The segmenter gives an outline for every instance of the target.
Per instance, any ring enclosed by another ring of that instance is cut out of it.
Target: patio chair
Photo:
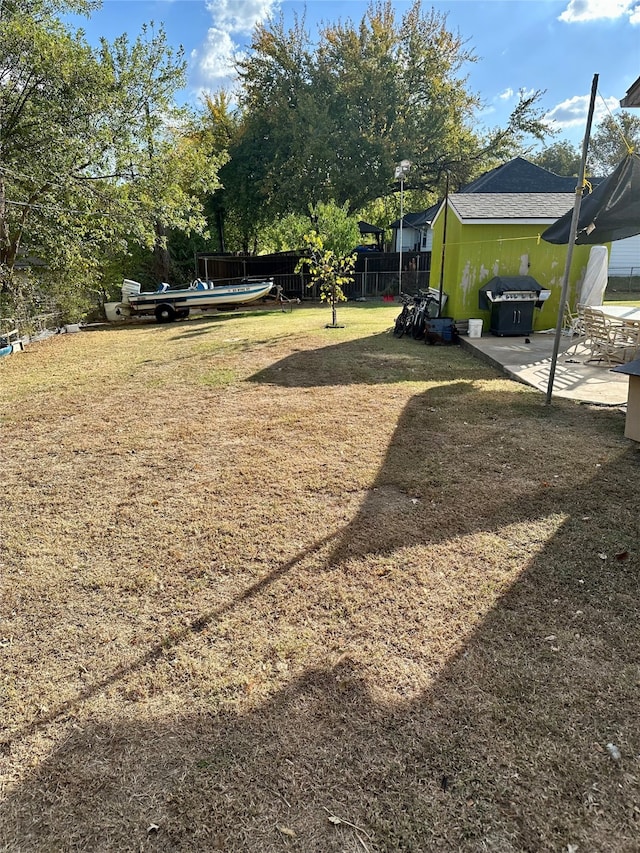
[[[640,324],[621,319],[618,321],[611,321],[614,339],[623,359],[621,363],[626,363],[635,359],[640,352]]]
[[[587,362],[597,361],[606,363],[608,367],[617,364],[625,363],[629,358],[630,352],[638,348],[638,339],[637,334],[624,329],[625,323],[605,317],[602,312],[590,307],[585,306],[583,310],[584,318],[584,345],[588,352]]]
[[[584,312],[585,306],[581,304],[577,304],[575,312],[572,311],[567,303],[564,316],[564,325],[567,334],[571,336],[571,343],[564,355],[571,354],[575,354],[579,346],[583,344],[585,340],[586,334]]]

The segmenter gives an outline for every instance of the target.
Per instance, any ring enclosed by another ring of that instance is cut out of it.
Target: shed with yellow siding
[[[490,312],[479,308],[479,288],[494,276],[531,275],[550,295],[542,309],[535,311],[534,327],[538,330],[555,328],[567,252],[567,246],[550,244],[540,239],[541,232],[574,206],[575,194],[565,192],[499,193],[464,193],[450,194],[440,207],[432,223],[433,241],[430,287],[440,288],[442,263],[444,258],[443,290],[449,296],[446,307],[447,315],[456,319],[482,318],[487,329]],[[574,304],[584,278],[591,246],[575,246],[569,278],[569,303]]]

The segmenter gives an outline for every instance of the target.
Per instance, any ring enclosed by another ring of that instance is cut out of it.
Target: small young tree
[[[305,249],[307,254],[297,265],[296,271],[302,271],[306,266],[311,276],[311,282],[309,286],[318,285],[321,301],[328,302],[332,309],[332,323],[327,325],[327,328],[340,328],[337,322],[337,303],[347,299],[341,287],[352,281],[357,254],[337,254],[330,249],[325,248],[323,239],[315,230],[304,236]]]

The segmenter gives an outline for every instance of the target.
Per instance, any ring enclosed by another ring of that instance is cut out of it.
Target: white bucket
[[[483,320],[481,319],[468,319],[468,337],[473,338],[480,338],[482,334]]]

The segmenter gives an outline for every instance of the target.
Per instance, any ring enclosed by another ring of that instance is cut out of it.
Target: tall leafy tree
[[[255,242],[260,228],[274,217],[291,212],[305,214],[309,204],[318,200],[309,190],[308,169],[317,169],[317,161],[309,158],[309,147],[318,130],[318,105],[313,103],[313,51],[303,19],[296,18],[292,28],[287,31],[281,18],[269,24],[257,24],[253,34],[250,57],[240,62],[239,73],[241,88],[239,101],[242,112],[242,123],[234,145],[230,149],[231,161],[221,176],[226,189],[226,196],[231,198],[243,233],[242,241],[245,251]]]
[[[97,51],[88,46],[81,31],[73,31],[57,16],[64,11],[91,11],[95,3],[30,0],[26,2],[4,2],[0,7],[0,275],[0,291],[17,296],[20,282],[13,274],[21,253],[40,259],[59,282],[63,278],[71,289],[97,274],[101,255],[126,251],[132,241],[147,245],[163,256],[167,229],[205,229],[201,198],[216,188],[219,160],[203,157],[191,140],[195,127],[189,116],[173,109],[173,96],[184,80],[184,60],[169,50],[163,30],[146,29],[132,42],[125,35],[110,44],[104,39]]]
[[[389,192],[395,163],[402,159],[412,160],[411,187],[428,193],[443,189],[445,172],[456,186],[520,149],[529,134],[539,139],[546,133],[537,104],[541,92],[524,93],[506,126],[484,134],[477,132],[475,119],[481,104],[477,95],[469,90],[464,68],[476,58],[460,35],[450,31],[445,14],[424,11],[419,0],[398,20],[392,1],[372,2],[359,24],[341,22],[324,26],[314,44],[301,19],[288,31],[281,19],[257,26],[249,53],[240,64],[242,127],[233,145],[224,180],[228,198],[256,223],[291,212],[304,214],[308,206],[332,199],[356,209]]]
[[[327,202],[319,202],[315,205],[310,207],[309,211],[313,228],[321,237],[324,248],[331,251],[338,257],[345,257],[351,255],[360,239],[360,233],[357,218],[349,213],[349,201],[340,206],[331,200]]]

